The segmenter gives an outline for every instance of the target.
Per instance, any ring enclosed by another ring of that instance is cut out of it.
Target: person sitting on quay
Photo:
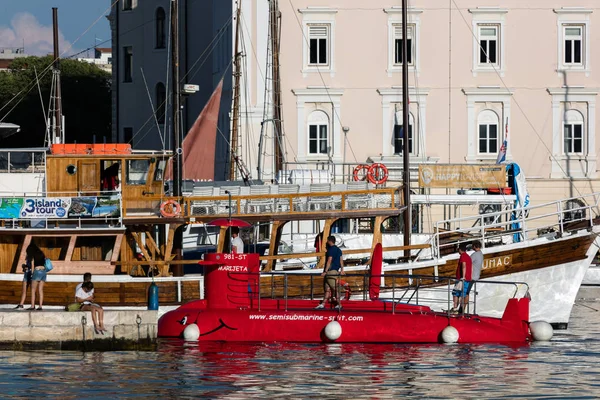
[[[76,301],[81,304],[81,311],[89,311],[91,312],[96,334],[100,334],[104,335],[105,330],[103,319],[105,315],[101,306],[93,302],[95,300],[94,295],[94,285],[90,280],[82,283],[80,288],[76,292]]]

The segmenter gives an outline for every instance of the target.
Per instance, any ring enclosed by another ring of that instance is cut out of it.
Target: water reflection
[[[514,347],[499,345],[384,345],[337,344],[321,345],[297,344],[191,344],[175,340],[163,341],[158,352],[117,352],[95,353],[59,352],[0,352],[0,397],[33,397],[56,396],[64,398],[148,397],[269,398],[394,398],[410,395],[421,397],[532,397],[547,396],[570,397],[594,396],[600,388],[596,382],[600,376],[597,360],[600,355],[600,337],[595,327],[600,319],[600,313],[581,307],[575,309],[571,332],[559,334],[552,343],[535,343],[529,346]]]

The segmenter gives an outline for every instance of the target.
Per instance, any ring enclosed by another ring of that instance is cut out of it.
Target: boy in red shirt
[[[467,247],[465,243],[460,243],[458,251],[460,255],[456,271],[456,279],[462,281],[462,289],[453,289],[453,308],[449,311],[452,313],[457,313],[462,312],[464,301],[467,295],[470,282],[472,278],[472,261],[470,256],[466,252]],[[460,308],[458,307],[460,302]]]

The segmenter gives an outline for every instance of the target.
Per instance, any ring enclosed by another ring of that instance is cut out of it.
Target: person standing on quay
[[[322,274],[324,278],[323,286],[324,296],[324,300],[315,308],[320,309],[325,308],[325,304],[332,294],[333,294],[332,302],[337,303],[335,308],[340,309],[341,305],[339,302],[337,282],[339,276],[344,274],[343,267],[344,269],[342,251],[335,245],[336,239],[334,235],[328,237],[327,241],[326,264]]]
[[[26,256],[27,263],[33,267],[32,275],[31,294],[31,307],[27,310],[35,310],[36,291],[38,292],[39,296],[38,295],[39,306],[36,310],[42,310],[44,297],[44,292],[43,290],[47,275],[45,264],[46,257],[39,247],[32,243],[26,249],[27,258]]]

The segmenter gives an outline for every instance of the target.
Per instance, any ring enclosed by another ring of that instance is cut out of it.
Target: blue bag
[[[44,264],[46,272],[52,271],[53,267],[51,260],[48,258],[46,258]]]

